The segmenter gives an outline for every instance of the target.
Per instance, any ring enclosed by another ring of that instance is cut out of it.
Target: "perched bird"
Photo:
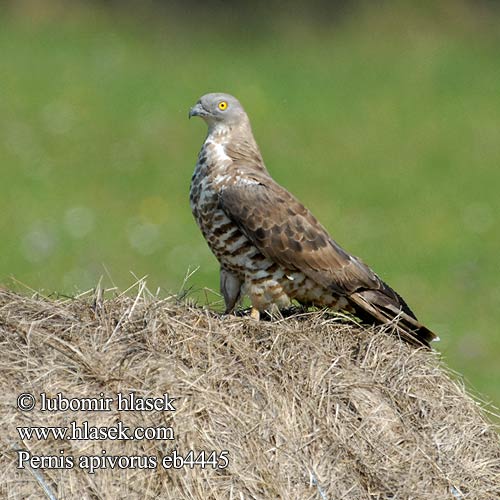
[[[190,203],[193,214],[208,244],[220,263],[220,285],[227,313],[232,312],[242,296],[248,295],[252,304],[251,316],[257,320],[262,312],[288,307],[293,299],[302,304],[320,306],[352,312],[364,321],[382,324],[394,321],[396,327],[403,337],[413,342],[426,345],[437,336],[419,322],[402,297],[377,276],[366,264],[340,247],[311,213],[288,191],[273,180],[265,166],[259,149],[254,138],[248,116],[237,98],[223,93],[211,93],[202,96],[189,112],[189,117],[198,116],[204,119],[208,126],[208,134],[202,146],[191,182]]]

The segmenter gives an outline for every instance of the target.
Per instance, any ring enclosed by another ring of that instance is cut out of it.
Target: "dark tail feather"
[[[394,325],[401,337],[414,345],[430,347],[430,342],[439,339],[435,334],[419,322],[402,298],[387,286],[388,290],[366,290],[355,292],[349,296],[358,314],[362,320],[384,324],[396,321]]]

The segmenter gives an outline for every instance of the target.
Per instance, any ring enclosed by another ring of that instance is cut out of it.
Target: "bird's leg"
[[[260,314],[259,310],[254,307],[253,306],[251,310],[250,317],[254,320],[259,321],[260,319]]]
[[[226,307],[225,314],[230,314],[234,309],[239,301],[241,297],[241,290],[242,282],[237,276],[233,274],[228,270],[221,267],[220,272],[220,286],[221,292],[224,298],[225,305]]]

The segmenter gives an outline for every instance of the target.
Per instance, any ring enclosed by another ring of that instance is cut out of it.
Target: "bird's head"
[[[248,122],[247,116],[239,101],[234,97],[228,94],[222,93],[211,93],[203,95],[194,106],[189,110],[189,119],[193,116],[198,116],[204,119],[207,123],[210,131],[221,129],[230,129],[234,127]]]

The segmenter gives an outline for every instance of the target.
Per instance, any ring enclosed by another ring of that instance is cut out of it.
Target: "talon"
[[[250,312],[250,317],[254,320],[259,321],[260,319],[260,314],[259,310],[253,307],[252,306],[251,314]]]

